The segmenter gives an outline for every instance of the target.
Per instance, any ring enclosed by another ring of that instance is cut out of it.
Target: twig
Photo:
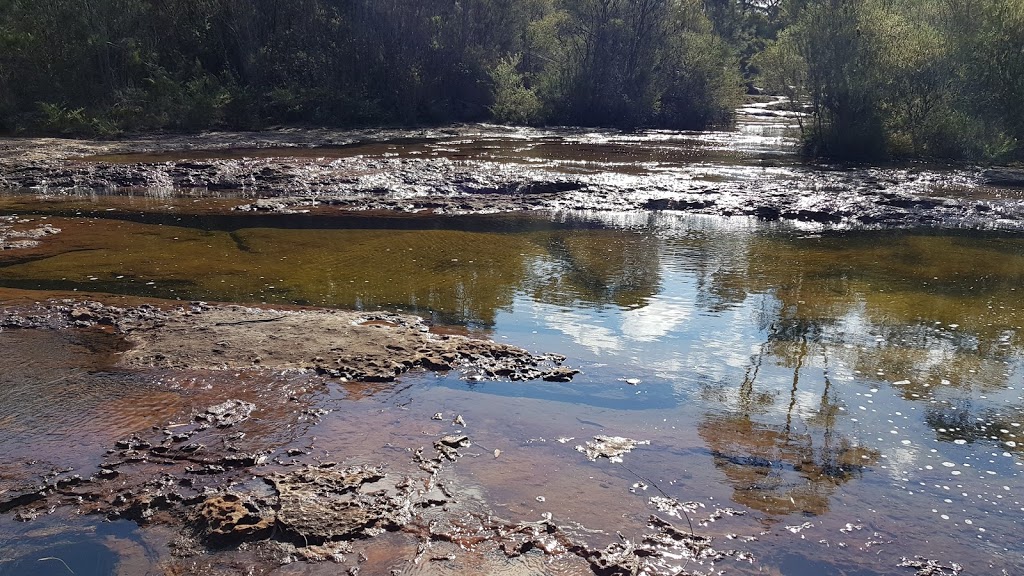
[[[44,557],[37,560],[40,561],[46,561],[55,560],[60,562],[71,574],[76,574],[68,565],[65,561],[58,557]]]
[[[619,462],[621,467],[642,481],[652,486],[666,498],[675,500],[670,496],[664,491],[653,481],[638,474],[623,464],[625,463]],[[691,535],[695,537],[696,535],[692,525],[692,523],[686,511],[681,506],[679,510],[687,521]]]

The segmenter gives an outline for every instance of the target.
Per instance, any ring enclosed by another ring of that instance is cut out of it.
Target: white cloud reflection
[[[542,317],[545,324],[549,329],[556,330],[568,336],[577,344],[598,355],[604,352],[617,352],[623,349],[621,338],[613,331],[592,321],[592,317],[565,309],[550,307],[537,307],[536,312]]]
[[[652,301],[646,306],[625,311],[621,315],[621,332],[624,337],[635,341],[646,342],[656,341],[667,335],[686,322],[693,316],[693,302],[678,298],[660,298]]]

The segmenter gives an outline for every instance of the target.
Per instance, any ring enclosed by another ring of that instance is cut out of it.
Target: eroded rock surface
[[[259,448],[260,440],[251,436],[260,414],[269,407],[230,400],[195,410],[187,421],[118,440],[92,476],[85,478],[67,469],[47,477],[44,484],[26,488],[23,494],[0,494],[0,509],[27,523],[63,505],[111,519],[131,519],[143,527],[159,525],[179,532],[170,549],[183,561],[219,551],[259,555],[265,562],[328,561],[350,564],[359,542],[395,532],[419,542],[416,561],[435,545],[450,544],[463,551],[480,550],[513,558],[530,553],[572,558],[602,575],[678,576],[700,573],[735,552],[714,549],[711,537],[679,528],[661,517],[650,516],[647,533],[634,541],[621,536],[601,536],[569,520],[557,521],[546,512],[540,521],[505,521],[475,500],[467,507],[451,473],[474,444],[468,435],[457,433],[435,437],[432,445],[410,451],[409,462],[393,461],[383,465],[350,465],[289,457],[303,452],[288,445]],[[358,558],[350,570],[358,571]]]
[[[462,336],[433,334],[421,318],[387,313],[369,313],[327,310],[274,310],[236,306],[213,306],[197,302],[184,307],[160,308],[153,306],[119,307],[93,302],[61,301],[30,307],[11,307],[0,311],[0,327],[49,328],[108,326],[126,337],[134,347],[122,355],[119,363],[126,367],[152,367],[168,369],[293,369],[308,370],[345,380],[386,383],[413,369],[440,371],[460,370],[472,378],[569,381],[578,371],[561,366],[564,357],[554,354],[536,355],[517,347]],[[223,407],[226,413],[236,411],[237,407]],[[221,417],[213,414],[211,422]]]
[[[193,523],[207,541],[215,545],[221,545],[268,537],[274,527],[276,518],[272,509],[252,498],[232,492],[222,492],[210,496],[195,507]]]

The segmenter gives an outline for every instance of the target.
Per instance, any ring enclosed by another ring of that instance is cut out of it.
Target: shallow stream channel
[[[986,185],[979,169],[941,166],[836,167],[804,165],[790,152],[793,116],[763,103],[748,107],[732,132],[627,134],[469,127],[411,133],[286,133],[153,138],[122,143],[8,140],[0,214],[0,574],[155,575],[204,574],[652,574],[885,575],[1024,574],[1024,238],[1017,223],[1021,190]],[[364,332],[331,342],[351,324]]]

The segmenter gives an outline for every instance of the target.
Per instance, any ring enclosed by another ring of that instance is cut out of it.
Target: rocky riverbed
[[[433,130],[341,132],[289,130],[265,133],[217,133],[194,136],[165,136],[116,141],[76,141],[45,139],[0,139],[0,189],[35,191],[46,195],[159,193],[167,195],[199,194],[233,199],[232,208],[245,212],[293,213],[320,210],[364,211],[371,210],[457,214],[539,210],[651,210],[804,222],[840,228],[938,227],[1020,229],[1024,224],[1020,170],[917,164],[881,166],[806,164],[795,158],[794,116],[770,100],[739,110],[737,139],[733,133],[593,133],[581,130],[533,130],[486,126],[467,126]]]
[[[767,100],[741,109],[735,131],[706,133],[512,129],[494,126],[388,131],[285,130],[254,134],[163,135],[114,141],[0,139],[0,392],[0,576],[64,567],[80,575],[143,574],[629,574],[1011,574],[1020,566],[1020,364],[1021,192],[1017,169],[935,165],[839,166],[805,164],[793,153],[793,113]]]
[[[599,574],[691,574],[684,565],[702,566],[745,554],[729,549],[716,550],[711,536],[697,534],[692,528],[741,511],[716,508],[706,520],[698,512],[698,505],[664,497],[651,500],[651,507],[681,520],[686,512],[687,529],[654,513],[649,517],[648,533],[636,542],[623,537],[600,547],[580,524],[556,522],[549,512],[536,521],[506,521],[464,497],[451,470],[474,444],[461,414],[455,418],[453,432],[436,437],[426,446],[405,448],[406,458],[390,458],[380,465],[348,464],[318,458],[313,438],[294,437],[292,442],[268,443],[257,424],[269,407],[229,397],[214,405],[193,408],[184,418],[117,440],[87,477],[72,468],[51,470],[36,479],[29,475],[0,474],[0,512],[27,524],[67,507],[111,521],[128,520],[145,527],[162,526],[177,534],[169,548],[183,562],[205,557],[207,562],[226,549],[260,558],[261,574],[299,560],[342,564],[353,575],[367,559],[359,544],[392,532],[420,544],[413,562],[455,560],[451,551],[438,556],[437,547],[516,558],[528,554],[574,559],[579,568]],[[536,356],[517,348],[462,336],[432,334],[420,318],[392,314],[307,310],[274,310],[210,304],[114,306],[94,301],[62,300],[6,307],[0,314],[0,330],[110,331],[128,341],[114,365],[124,369],[289,371],[306,370],[344,381],[389,382],[411,369],[458,370],[475,379],[568,381],[578,371],[560,366],[561,356]],[[316,407],[307,393],[290,391],[294,395],[276,400],[297,405],[291,417],[276,420],[277,427],[318,421],[331,411]],[[614,447],[604,448],[607,438],[596,436],[590,457],[605,456],[619,462],[629,447],[647,443],[616,437]],[[500,458],[500,449],[486,457]]]

